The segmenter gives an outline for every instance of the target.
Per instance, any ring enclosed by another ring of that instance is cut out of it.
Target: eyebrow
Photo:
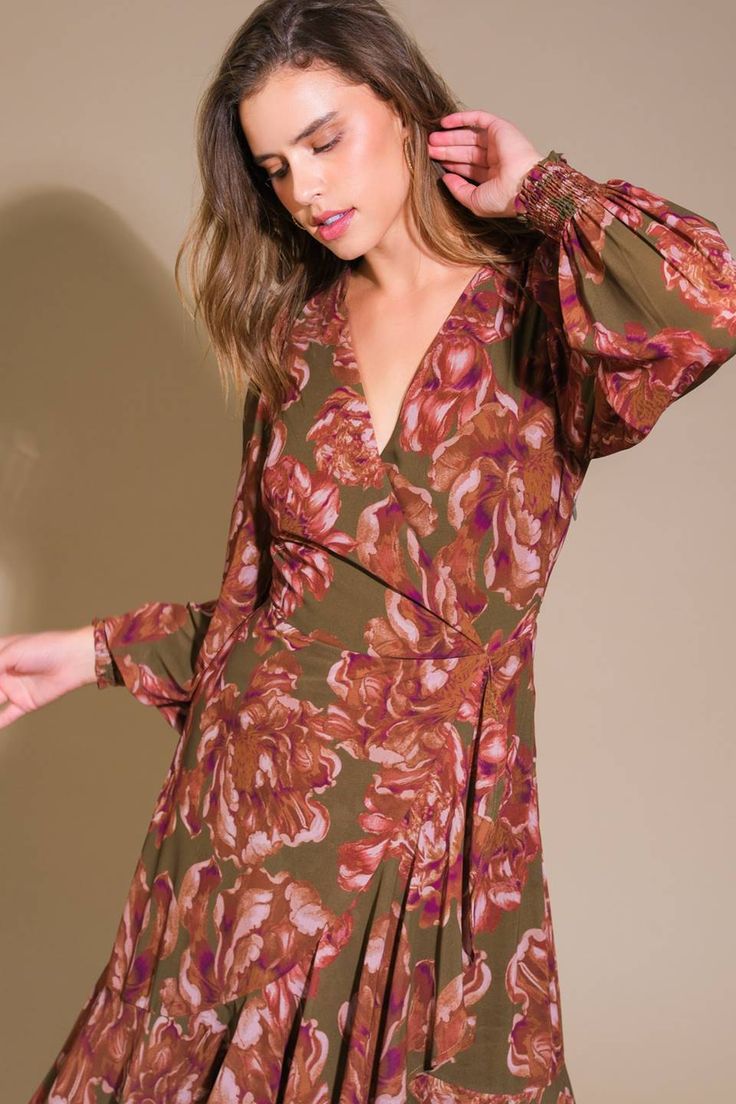
[[[295,136],[289,144],[293,146],[299,143],[303,139],[308,137],[325,124],[333,120],[338,114],[338,110],[333,110],[315,119],[304,128],[300,133]],[[255,164],[259,164],[269,158],[279,156],[274,153],[265,153],[254,157]]]

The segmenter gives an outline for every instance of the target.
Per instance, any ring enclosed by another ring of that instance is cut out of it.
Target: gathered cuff
[[[522,222],[538,229],[555,240],[560,240],[566,222],[590,199],[603,195],[602,185],[567,163],[562,153],[552,150],[534,165],[525,176],[514,200],[516,215]]]
[[[118,676],[117,670],[107,640],[104,619],[95,617],[92,621],[94,637],[95,673],[97,687],[101,689],[121,685],[122,681]]]

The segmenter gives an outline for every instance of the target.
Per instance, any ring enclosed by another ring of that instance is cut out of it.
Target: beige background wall
[[[178,302],[170,272],[197,191],[193,131],[194,106],[227,40],[253,5],[232,2],[49,0],[3,6],[2,83],[0,447],[0,633],[72,627],[151,599],[205,599],[217,592],[239,459],[239,410],[223,406],[214,364]],[[536,673],[541,821],[558,951],[566,1051],[578,1104],[691,1104],[730,1095],[733,962],[734,621],[736,364],[730,360],[711,381],[668,411],[649,439],[626,453],[593,462],[540,616]],[[415,1],[393,4],[462,99],[512,119],[543,152],[556,148],[596,179],[624,177],[711,217],[736,248],[733,43],[736,15],[727,0],[525,3]],[[3,906],[0,1098],[23,1104],[49,1066],[109,953],[137,856],[176,738],[160,718],[124,693],[87,687],[0,732]]]

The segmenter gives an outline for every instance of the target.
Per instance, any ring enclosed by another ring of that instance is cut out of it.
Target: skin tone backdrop
[[[139,838],[173,747],[157,721],[128,701],[67,693],[94,681],[90,616],[150,597],[202,594],[217,575],[239,446],[236,410],[228,456],[216,379],[202,369],[202,350],[180,312],[169,273],[192,201],[194,102],[228,33],[245,15],[242,4],[118,6],[75,2],[59,13],[17,15],[24,50],[3,69],[9,90],[42,66],[66,99],[41,139],[38,121],[50,107],[32,88],[8,127],[4,215],[9,363],[25,369],[10,374],[0,429],[4,525],[0,652],[32,631],[39,679],[23,675],[22,685],[33,697],[2,714],[4,853],[4,969],[14,1001],[5,1008],[2,1098],[24,1100],[79,1005],[110,941]],[[593,466],[540,623],[537,666],[540,787],[547,859],[553,888],[568,1060],[580,1099],[681,1102],[726,1095],[727,993],[734,974],[718,932],[733,906],[733,888],[725,883],[733,744],[726,688],[730,685],[734,522],[727,509],[734,473],[730,423],[735,381],[728,370],[668,417],[646,445]],[[727,132],[727,43],[735,16],[725,5],[710,5],[686,35],[670,5],[618,6],[619,20],[601,20],[582,2],[557,13],[534,5],[534,35],[525,14],[468,2],[451,15],[442,3],[395,5],[471,109],[443,120],[449,134],[430,134],[431,153],[448,169],[444,184],[480,218],[506,214],[524,173],[552,146],[599,180],[621,174],[714,217],[728,241],[736,237],[729,182],[734,153],[707,135]],[[396,120],[363,91],[335,85],[328,73],[276,80],[242,110],[241,122],[254,152],[275,151],[263,167],[289,173],[272,183],[278,197],[309,234],[320,211],[353,204],[360,215],[350,233],[328,244],[340,256],[366,255],[353,285],[349,308],[364,371],[382,359],[369,342],[379,315],[395,336],[411,288],[434,288],[437,319],[468,277],[424,255],[404,218],[401,132]],[[309,143],[288,149],[292,132],[336,103],[358,125],[357,136],[317,160]],[[382,440],[389,436],[402,388],[372,372],[367,397]],[[120,72],[99,57],[99,40],[115,40]],[[495,23],[494,43],[463,32]],[[425,340],[402,356],[409,377]],[[194,541],[186,517],[195,496],[199,518]],[[172,543],[182,549],[178,571],[170,570]],[[687,67],[688,85],[664,78]]]

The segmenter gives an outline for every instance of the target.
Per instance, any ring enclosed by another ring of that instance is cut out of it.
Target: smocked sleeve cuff
[[[118,676],[114,661],[108,645],[104,623],[104,619],[95,617],[92,621],[94,636],[95,669],[96,685],[100,689],[121,685],[122,681]]]
[[[563,154],[552,150],[531,168],[525,176],[514,200],[516,215],[520,221],[537,229],[555,240],[560,240],[565,225],[589,199],[602,196],[602,189],[600,184],[567,163]]]

